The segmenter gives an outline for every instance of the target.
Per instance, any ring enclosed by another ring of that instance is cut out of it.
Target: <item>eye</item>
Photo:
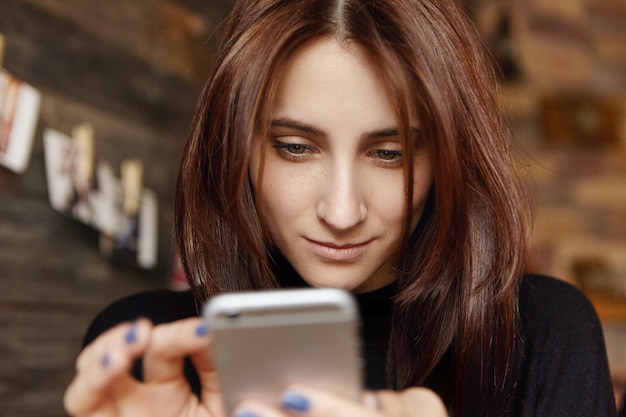
[[[305,145],[297,144],[284,144],[284,146],[281,146],[281,149],[284,149],[291,153],[296,154],[300,154],[304,153],[307,148]]]
[[[397,151],[384,149],[382,150],[377,150],[372,152],[380,159],[386,161],[392,161],[402,156],[402,151]]]
[[[394,146],[393,148],[373,149],[367,152],[367,156],[371,159],[373,163],[383,168],[394,168],[401,167],[403,163],[403,156],[401,150]]]
[[[282,155],[287,158],[294,159],[306,158],[310,156],[315,150],[314,148],[308,145],[297,143],[274,142],[271,146],[275,149]]]

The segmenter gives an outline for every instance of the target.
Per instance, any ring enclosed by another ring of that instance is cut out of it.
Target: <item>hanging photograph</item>
[[[103,256],[115,263],[149,269],[153,268],[157,265],[158,233],[157,202],[155,193],[141,186],[142,170],[135,161],[126,161],[122,166],[122,178],[117,178],[109,164],[101,162],[95,163],[93,155],[93,134],[88,128],[79,126],[74,132],[72,137],[51,129],[44,130],[44,149],[49,200],[54,209],[74,219],[97,229],[100,233],[100,250]]]
[[[13,171],[19,173],[24,172],[29,163],[33,140],[37,124],[41,99],[41,95],[38,90],[5,71],[0,71],[0,164]]]
[[[93,152],[88,149],[94,148],[84,140],[74,138],[52,129],[45,129],[44,134],[44,150],[48,190],[50,203],[54,209],[85,224],[95,227],[102,221],[97,218],[101,198],[98,189],[93,172]]]
[[[142,187],[142,164],[136,160],[127,160],[121,163],[121,179],[115,176],[111,167],[107,164],[102,163],[98,164],[97,175],[102,205],[99,210],[100,250],[103,255],[115,263],[149,269],[156,267],[158,234],[157,201],[155,193]]]

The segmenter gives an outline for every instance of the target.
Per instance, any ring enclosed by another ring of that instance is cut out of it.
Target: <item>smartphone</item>
[[[206,304],[203,314],[212,335],[212,352],[224,401],[225,410],[230,416],[237,403],[245,399],[256,399],[279,407],[281,394],[289,384],[300,383],[327,390],[352,399],[357,400],[361,392],[363,371],[360,350],[358,308],[351,293],[337,289],[308,289],[287,289],[224,294],[216,296]]]

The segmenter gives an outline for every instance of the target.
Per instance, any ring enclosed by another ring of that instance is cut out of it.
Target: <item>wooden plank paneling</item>
[[[0,417],[63,417],[62,395],[73,374],[74,362],[86,327],[98,311],[114,300],[130,293],[167,286],[172,248],[173,197],[178,159],[187,134],[194,105],[214,47],[216,30],[230,1],[172,0],[3,0],[0,4],[0,31],[8,36],[4,62],[7,69],[39,88],[42,93],[40,118],[29,168],[20,176],[0,167]],[[147,271],[110,264],[99,255],[97,232],[54,211],[48,203],[42,137],[44,128],[53,128],[69,135],[74,125],[87,121],[94,126],[96,159],[108,162],[116,171],[124,158],[140,158],[144,163],[144,185],[157,193],[159,205],[159,265],[155,270]]]
[[[179,132],[186,128],[189,124],[200,86],[166,71],[109,44],[84,31],[74,22],[62,19],[32,4],[18,0],[3,0],[2,11],[0,15],[0,29],[7,37],[4,66],[17,75],[39,87],[63,93],[73,98],[170,132]]]
[[[22,196],[12,197],[4,194],[0,208],[0,263],[2,270],[0,277],[0,326],[2,333],[0,342],[0,415],[14,417],[27,416],[40,417],[63,416],[62,395],[73,374],[74,361],[87,325],[102,308],[113,300],[130,293],[165,286],[164,272],[142,271],[117,267],[103,260],[98,253],[96,232],[52,211],[48,204],[37,196],[31,197]]]
[[[85,1],[81,0],[22,0],[23,3],[31,4],[52,14],[57,18],[71,22],[94,37],[130,54],[147,61],[158,67],[174,73],[183,78],[205,81],[208,59],[213,55],[217,42],[217,32],[215,28],[219,27],[225,10],[230,8],[231,0],[132,0]]]

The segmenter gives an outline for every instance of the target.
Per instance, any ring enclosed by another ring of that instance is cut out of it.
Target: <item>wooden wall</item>
[[[31,162],[25,173],[18,175],[0,166],[0,416],[23,417],[63,417],[62,395],[73,373],[74,360],[85,328],[96,313],[113,300],[130,293],[151,288],[166,287],[172,249],[171,231],[173,215],[172,207],[177,163],[188,129],[195,101],[210,64],[219,26],[230,4],[229,0],[3,0],[0,4],[0,32],[6,36],[5,68],[42,91],[42,106]],[[117,266],[106,261],[98,254],[98,236],[94,231],[54,211],[48,203],[41,132],[48,127],[70,134],[73,125],[89,121],[95,129],[97,159],[109,162],[116,169],[125,158],[141,158],[145,164],[144,185],[157,193],[159,205],[159,263],[156,269],[147,271]]]

